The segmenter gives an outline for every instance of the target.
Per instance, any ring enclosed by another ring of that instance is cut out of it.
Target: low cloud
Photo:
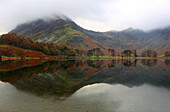
[[[14,28],[19,24],[37,19],[38,18],[42,18],[47,17],[52,15],[63,14],[67,16],[76,22],[81,26],[88,29],[93,30],[99,31],[114,30],[121,30],[130,27],[139,28],[144,30],[148,30],[160,27],[164,27],[170,25],[170,6],[169,8],[170,0],[143,0],[139,1],[135,0],[106,0],[102,1],[96,0],[86,0],[82,1],[74,0],[22,0],[0,0],[0,15],[1,13],[0,22],[0,32],[7,32]]]

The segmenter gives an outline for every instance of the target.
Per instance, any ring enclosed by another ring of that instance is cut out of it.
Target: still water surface
[[[90,60],[88,61],[64,61],[46,62],[40,65],[36,65],[26,62],[0,62],[0,112],[169,112],[170,108],[170,60],[122,60],[94,61]],[[15,69],[14,67],[10,67],[15,64]]]

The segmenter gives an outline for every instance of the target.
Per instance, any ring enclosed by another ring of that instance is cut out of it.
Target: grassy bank
[[[124,59],[170,59],[170,57],[122,57],[114,56],[116,57],[110,56],[89,56],[91,57],[85,56],[81,56],[71,57],[71,56],[66,58],[70,59],[81,60],[111,60]]]
[[[3,61],[10,60],[28,60],[35,59],[39,60],[37,59],[53,60],[60,60],[64,59],[73,60],[110,60],[125,59],[170,59],[170,57],[122,57],[114,56],[116,57],[110,56],[89,56],[91,57],[85,56],[53,56],[37,57],[13,57],[1,56],[1,60]]]

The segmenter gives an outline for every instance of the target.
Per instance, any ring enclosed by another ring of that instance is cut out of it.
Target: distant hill
[[[63,44],[63,43],[75,48],[80,49],[85,49],[100,48],[106,53],[108,52],[106,52],[108,48],[112,48],[117,50],[132,49],[137,49],[139,54],[140,53],[146,50],[155,50],[157,51],[159,56],[164,54],[165,52],[166,51],[170,49],[169,42],[170,44],[170,29],[169,27],[162,29],[158,29],[147,32],[145,32],[139,29],[135,29],[131,28],[121,31],[96,32],[95,31],[87,30],[81,27],[69,18],[65,17],[65,19],[61,18],[57,18],[52,20],[45,20],[41,19],[28,23],[22,24],[18,26],[10,32],[14,32],[20,35],[27,36],[36,41],[45,42],[54,42],[59,45]]]

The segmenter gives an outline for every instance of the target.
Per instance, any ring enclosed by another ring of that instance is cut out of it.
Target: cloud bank
[[[81,26],[87,29],[98,31],[117,30],[121,30],[130,27],[137,28],[145,30],[148,30],[161,27],[165,27],[170,25],[170,6],[169,8],[170,0],[0,0],[0,15],[1,13],[0,22],[0,33],[9,31],[14,28],[19,24],[30,21],[40,18],[47,17],[52,15],[61,14],[61,13],[67,16]]]

